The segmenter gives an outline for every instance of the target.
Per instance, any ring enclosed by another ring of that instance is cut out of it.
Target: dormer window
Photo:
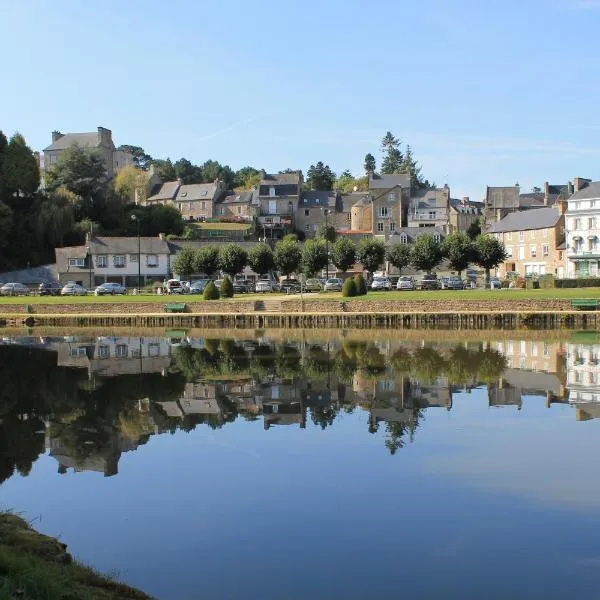
[[[403,232],[400,236],[400,243],[405,244],[407,244],[407,235],[404,233]]]
[[[440,234],[435,233],[433,237],[435,242],[438,243],[442,242],[441,241],[441,237]]]
[[[207,191],[205,190],[201,192],[200,196],[202,197],[206,197],[207,195]]]
[[[276,193],[275,192],[275,187],[271,186],[269,189],[269,196],[271,197],[275,197]]]

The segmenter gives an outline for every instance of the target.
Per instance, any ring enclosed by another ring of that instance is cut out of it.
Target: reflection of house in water
[[[223,421],[228,412],[227,407],[223,405],[223,400],[218,397],[217,390],[217,386],[212,382],[194,382],[185,384],[183,395],[179,399],[155,403],[166,417],[170,419],[181,419],[192,416],[210,419],[215,423],[219,423]]]
[[[520,410],[522,406],[522,395],[528,395],[545,397],[547,406],[553,403],[560,402],[565,395],[565,390],[558,376],[553,373],[530,371],[510,368],[505,370],[500,380],[496,383],[488,385],[488,396],[489,406],[515,406]]]
[[[113,377],[121,375],[130,375],[154,373],[164,373],[171,364],[171,346],[168,339],[161,338],[121,337],[102,337],[59,342],[55,345],[58,355],[58,367],[88,368],[90,380],[96,377]]]
[[[562,348],[560,344],[556,342],[540,341],[535,340],[531,341],[523,340],[501,340],[490,345],[505,357],[508,368],[535,371],[543,371],[551,373],[559,373],[561,370],[561,365],[563,358]]]
[[[600,344],[568,343],[567,348],[567,384],[569,392],[569,401],[576,409],[576,419],[583,421],[600,417]]]
[[[254,393],[255,395],[255,403],[262,405],[263,413],[264,429],[267,430],[273,425],[282,425],[299,424],[302,429],[306,426],[306,409],[300,392],[296,383],[282,380],[275,380],[273,381],[264,381],[255,385]]]

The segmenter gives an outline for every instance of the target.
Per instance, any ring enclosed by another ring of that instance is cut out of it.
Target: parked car
[[[447,279],[446,289],[453,290],[463,290],[465,286],[463,281],[460,276],[452,276]]]
[[[282,292],[291,293],[300,293],[301,289],[301,283],[296,279],[284,279],[280,284],[280,288]]]
[[[304,291],[309,292],[321,292],[323,289],[323,285],[319,279],[314,278],[310,278],[306,280],[304,287]]]
[[[438,280],[436,274],[429,273],[424,275],[420,282],[419,288],[422,290],[439,290],[441,287],[440,283]]]
[[[190,292],[190,282],[188,281],[181,281],[181,283],[184,295],[185,294],[189,294]]]
[[[42,282],[39,286],[39,296],[46,295],[60,295],[62,287],[58,282]]]
[[[487,288],[494,289],[500,289],[501,287],[501,282],[499,278],[498,277],[490,276],[489,281],[486,285]]]
[[[83,286],[75,282],[69,282],[61,289],[61,295],[65,296],[70,295],[76,296],[77,295],[87,295],[87,289]]]
[[[337,278],[331,278],[326,281],[326,282],[324,286],[324,291],[341,291],[342,289],[343,283],[341,279]]]
[[[398,280],[396,287],[397,290],[415,290],[416,288],[415,281],[413,277],[409,276],[401,276]]]
[[[167,294],[184,294],[184,289],[181,281],[175,279],[171,279],[167,281],[166,290]]]
[[[0,288],[0,295],[5,296],[17,296],[21,295],[26,296],[30,294],[30,289],[22,283],[14,282],[4,284]]]
[[[399,276],[388,276],[388,278],[390,285],[390,289],[393,290],[397,289],[397,284],[400,278]]]
[[[201,280],[196,280],[190,284],[189,293],[192,294],[203,294],[204,290],[206,286],[210,280],[206,279]]]
[[[274,292],[279,291],[279,287],[277,283],[271,277],[267,276],[261,276],[257,281],[255,289],[257,293]]]
[[[93,293],[97,296],[106,295],[115,295],[119,294],[121,295],[125,295],[127,291],[126,287],[118,283],[112,283],[108,282],[97,286]]]
[[[244,279],[239,279],[233,280],[233,288],[235,293],[248,293],[253,291],[253,285],[251,281]]]
[[[390,283],[388,277],[374,277],[374,278],[370,286],[372,290],[387,290],[391,289]]]

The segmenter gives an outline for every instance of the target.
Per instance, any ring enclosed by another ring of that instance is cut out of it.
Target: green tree
[[[236,244],[229,244],[220,249],[219,255],[219,263],[221,270],[232,278],[243,270],[247,264],[248,258],[246,251],[240,246]]]
[[[464,232],[456,231],[445,238],[442,246],[444,255],[448,259],[451,269],[457,271],[460,276],[463,270],[467,268],[469,264],[474,258],[474,253],[473,244],[469,237]]]
[[[103,201],[106,193],[108,180],[105,165],[101,156],[97,151],[84,149],[75,144],[66,149],[60,156],[56,164],[46,172],[45,180],[48,191],[52,192],[63,187],[81,198],[85,215],[92,208]]]
[[[260,183],[261,176],[261,172],[253,167],[248,166],[242,168],[235,172],[233,184],[234,189],[245,190],[251,189]]]
[[[172,263],[172,271],[185,280],[189,279],[191,275],[195,272],[195,252],[193,248],[185,246],[176,255]]]
[[[342,289],[342,297],[353,297],[357,295],[357,288],[356,283],[353,277],[348,277],[344,282]]]
[[[188,159],[181,158],[175,162],[173,166],[175,171],[176,177],[181,180],[183,184],[196,184],[204,182],[202,168],[191,163]]]
[[[443,259],[443,251],[441,243],[437,241],[433,234],[424,234],[417,237],[411,248],[411,263],[419,270],[429,272],[435,268]]]
[[[376,159],[371,153],[367,153],[364,160],[364,169],[367,176],[371,176],[375,173],[376,169]]]
[[[481,227],[479,221],[480,220],[476,220],[471,223],[466,232],[468,236],[471,240],[475,240],[481,233]]]
[[[36,192],[39,186],[40,180],[39,168],[35,157],[32,151],[27,145],[22,135],[16,132],[10,139],[2,154],[2,170],[0,174],[1,183],[0,188],[5,196],[29,196]]]
[[[367,283],[362,273],[358,273],[354,278],[356,283],[357,295],[366,295],[368,290],[367,289]]]
[[[401,173],[403,161],[403,155],[400,146],[401,143],[389,130],[382,140],[381,147],[383,158],[381,166],[381,173],[389,175]]]
[[[218,290],[213,281],[209,281],[204,290],[203,295],[203,300],[216,300],[220,298],[219,290]]]
[[[122,145],[117,148],[117,150],[126,152],[132,155],[133,159],[133,164],[137,169],[147,170],[152,162],[152,158],[149,154],[145,153],[144,149],[138,146],[128,145]]]
[[[173,164],[170,158],[165,159],[153,159],[152,164],[158,177],[164,182],[173,181],[177,179],[177,175]]]
[[[204,246],[196,250],[194,262],[194,270],[198,273],[203,273],[209,277],[213,276],[219,268],[219,249],[214,246]]]
[[[333,244],[331,255],[331,259],[334,265],[342,272],[346,272],[356,261],[356,248],[353,242],[349,238],[341,237]]]
[[[274,257],[276,266],[279,271],[288,277],[292,273],[298,271],[302,258],[302,251],[298,242],[295,237],[287,236],[276,244]]]
[[[120,170],[115,176],[113,183],[114,189],[118,195],[122,197],[125,202],[129,203],[137,201],[143,204],[146,199],[146,190],[148,174],[143,169],[129,165]]]
[[[315,238],[306,241],[303,246],[302,251],[302,270],[308,277],[312,277],[327,265],[327,247],[324,239],[319,238]]]
[[[486,283],[489,283],[490,270],[497,267],[506,260],[507,256],[504,245],[494,237],[486,234],[481,234],[474,240],[474,262],[481,267],[485,269]]]
[[[384,261],[385,257],[385,246],[381,241],[370,238],[363,238],[359,243],[357,251],[357,258],[364,268],[371,273],[377,271]]]
[[[40,205],[37,215],[36,229],[39,242],[43,244],[46,243],[52,248],[63,246],[70,233],[74,230],[75,222],[75,213],[72,201],[73,194],[61,188],[47,197]]]
[[[337,235],[336,231],[334,226],[322,224],[317,231],[317,237],[325,239],[331,243],[335,242]]]
[[[13,228],[13,212],[9,206],[0,201],[0,248],[5,246],[9,243],[10,239],[10,234]]]
[[[210,183],[218,179],[224,182],[226,189],[231,189],[234,184],[235,173],[233,171],[228,165],[221,165],[218,161],[212,160],[208,160],[201,166],[202,174],[202,178],[205,183]]]
[[[405,150],[400,169],[402,173],[409,175],[412,189],[417,189],[423,187],[423,179],[421,175],[421,168],[413,155],[412,150],[410,145],[407,145]]]
[[[335,174],[328,165],[325,165],[322,161],[318,161],[315,165],[310,166],[307,172],[307,178],[306,182],[310,189],[317,190],[332,190],[336,178]]]
[[[386,260],[401,272],[402,270],[410,264],[411,258],[410,247],[406,244],[393,244],[386,249]]]
[[[233,285],[230,278],[227,274],[221,283],[219,291],[221,298],[229,298],[233,297],[234,293]]]
[[[258,243],[251,248],[248,253],[248,264],[254,272],[260,275],[264,275],[270,272],[274,269],[275,263],[273,252],[268,244],[264,243]]]

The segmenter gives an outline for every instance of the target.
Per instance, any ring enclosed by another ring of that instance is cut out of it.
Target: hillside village
[[[365,239],[377,240],[387,248],[399,245],[411,246],[423,235],[433,236],[435,243],[442,244],[447,237],[459,231],[474,239],[479,233],[490,234],[504,246],[506,257],[494,269],[499,278],[534,278],[548,274],[560,279],[598,275],[600,213],[600,183],[579,177],[567,182],[548,183],[527,193],[518,186],[488,186],[480,200],[453,197],[448,184],[436,188],[420,177],[418,164],[411,157],[404,173],[377,173],[372,155],[365,157],[366,176],[355,180],[346,172],[338,179],[326,179],[331,170],[321,163],[311,167],[314,175],[306,180],[301,170],[288,169],[275,174],[251,169],[245,185],[234,186],[232,177],[217,175],[212,182],[187,183],[181,178],[164,177],[173,170],[157,168],[166,161],[141,160],[137,147],[116,147],[110,130],[100,126],[94,133],[52,133],[50,146],[34,154],[39,173],[41,191],[47,187],[65,155],[75,148],[99,159],[107,181],[127,180],[129,184],[125,187],[127,210],[175,211],[180,222],[179,231],[166,228],[151,235],[141,234],[134,212],[122,218],[129,230],[123,235],[94,231],[93,223],[81,224],[80,233],[86,242],[64,244],[74,237],[66,235],[55,244],[56,273],[60,283],[75,279],[89,286],[113,281],[132,288],[173,275],[173,258],[184,248],[200,248],[207,245],[241,244],[246,250],[263,241],[271,246],[293,233],[300,242],[316,238],[348,239],[356,244]],[[357,184],[350,189],[338,187],[344,176]],[[379,267],[389,273],[399,272],[386,260]],[[326,181],[329,189],[315,189],[314,181]],[[62,187],[53,193],[69,196],[74,191]],[[342,274],[330,263],[326,272]],[[399,153],[396,140],[389,148]]]

